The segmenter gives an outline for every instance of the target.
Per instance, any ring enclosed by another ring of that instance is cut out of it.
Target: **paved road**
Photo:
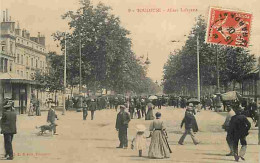
[[[21,115],[18,116],[18,133],[14,138],[14,151],[16,155],[14,162],[29,163],[42,162],[79,163],[83,162],[94,163],[117,163],[140,162],[173,162],[218,163],[234,162],[233,157],[226,157],[225,154],[229,152],[225,140],[225,132],[220,128],[223,122],[225,117],[212,111],[202,111],[196,115],[200,132],[196,134],[201,143],[197,146],[193,145],[190,137],[186,137],[185,145],[182,146],[177,143],[183,131],[184,130],[179,127],[184,114],[184,109],[174,109],[170,106],[159,111],[162,113],[162,117],[165,121],[168,132],[169,142],[173,152],[170,159],[156,160],[147,159],[147,150],[144,154],[144,157],[138,158],[138,152],[130,149],[116,149],[115,147],[119,144],[115,127],[115,122],[116,114],[115,110],[106,110],[96,111],[95,119],[91,121],[89,116],[86,121],[82,121],[82,113],[72,111],[68,112],[63,117],[58,111],[59,118],[57,132],[60,134],[54,137],[49,134],[42,136],[37,135],[38,130],[34,127],[46,124],[46,120],[47,112],[43,112],[41,117]],[[249,163],[258,162],[259,156],[259,147],[257,144],[257,129],[252,129],[248,138],[248,150],[245,158]],[[139,124],[143,124],[148,127],[150,122],[143,119],[135,119],[130,122],[129,134],[129,141],[135,136],[135,125]],[[2,158],[3,156],[3,145],[0,145],[0,152]],[[0,136],[0,144],[3,144],[3,138]],[[149,138],[146,146],[149,147]],[[147,136],[150,134],[147,131]]]

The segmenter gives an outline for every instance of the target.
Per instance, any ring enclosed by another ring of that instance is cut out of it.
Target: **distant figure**
[[[48,112],[47,121],[47,122],[52,124],[54,127],[53,129],[54,135],[58,135],[56,132],[56,126],[55,119],[59,120],[58,119],[58,118],[55,112],[55,111],[54,107],[56,106],[52,105]]]
[[[198,128],[199,127],[194,127],[195,124],[197,126],[196,120],[193,114],[193,109],[192,109],[188,107],[186,110],[185,115],[185,116],[182,121],[181,125],[181,129],[184,123],[185,125],[185,131],[181,138],[180,139],[178,143],[178,144],[183,145],[184,140],[188,134],[191,135],[192,140],[195,145],[199,144],[198,140],[196,139],[194,134],[193,132],[194,129],[195,131],[194,132],[197,132]]]
[[[134,148],[139,151],[139,157],[142,157],[142,153],[146,148],[146,138],[145,133],[146,127],[143,125],[138,125],[136,126],[137,132],[135,137],[132,141],[131,149],[135,149]],[[135,146],[134,144],[135,141]]]
[[[147,104],[148,110],[146,114],[145,120],[153,120],[154,119],[153,110],[153,104],[150,102]]]
[[[245,160],[244,156],[246,152],[247,145],[246,136],[250,133],[248,132],[251,127],[251,125],[246,116],[241,114],[243,110],[241,106],[239,106],[235,111],[236,115],[235,115],[231,118],[229,130],[233,144],[233,148],[235,161],[239,161],[239,157],[240,158],[243,160]],[[240,151],[238,155],[238,144],[239,140],[242,146]]]
[[[83,103],[83,120],[86,120],[88,114],[87,109],[87,104],[85,100]]]
[[[93,98],[89,101],[88,108],[91,112],[91,120],[95,119],[94,118],[94,115],[97,108],[97,101],[95,100],[98,100]]]
[[[118,132],[118,138],[119,136],[120,145],[116,148],[126,148],[124,149],[128,148],[128,147],[127,130],[129,122],[130,122],[131,118],[129,114],[125,111],[126,107],[122,105],[120,105],[120,112],[117,114],[116,125],[115,127]]]
[[[13,160],[13,150],[12,145],[13,135],[17,133],[16,122],[16,114],[13,110],[12,112],[12,106],[9,104],[8,104],[4,106],[4,110],[1,121],[1,134],[5,135],[4,136],[4,144],[5,150],[6,152],[5,157],[7,157],[7,160]]]

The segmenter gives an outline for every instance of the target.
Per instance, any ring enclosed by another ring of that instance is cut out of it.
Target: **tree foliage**
[[[127,36],[131,33],[120,25],[120,19],[116,16],[110,13],[111,8],[101,3],[100,3],[95,6],[88,0],[80,0],[81,7],[75,11],[67,11],[61,18],[68,20],[70,29],[67,33],[58,31],[53,34],[54,40],[59,42],[62,50],[65,48],[65,40],[66,38],[67,61],[67,83],[71,86],[75,86],[79,84],[80,49],[81,51],[82,84],[86,86],[87,88],[95,91],[103,89],[113,90],[117,92],[121,92],[131,91],[141,93],[146,83],[146,87],[150,87],[146,74],[145,68],[140,63],[140,62],[132,50],[132,44],[131,39]],[[55,71],[61,82],[64,74],[60,73],[60,67],[54,66],[50,72]],[[61,59],[56,61],[59,62],[64,61]],[[62,65],[64,63],[57,63],[58,65]]]
[[[219,61],[219,65],[220,83],[226,88],[230,82],[241,82],[244,77],[251,71],[255,63],[254,55],[250,54],[248,50],[242,48],[228,47],[216,45],[210,45],[205,43],[206,27],[205,19],[201,16],[199,16],[196,21],[195,25],[192,29],[185,44],[182,48],[171,53],[167,62],[164,66],[164,92],[169,93],[180,93],[184,87],[190,90],[195,90],[197,85],[197,36],[199,40],[200,76],[202,85],[216,85],[217,77],[217,56]]]

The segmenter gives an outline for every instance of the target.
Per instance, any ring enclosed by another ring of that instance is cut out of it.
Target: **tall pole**
[[[80,75],[79,79],[80,77],[79,81],[80,79],[79,83],[79,87],[80,101],[80,107],[82,107],[82,99],[81,95],[82,87],[82,74],[81,59],[82,58],[81,55],[82,55],[81,52],[81,37],[80,35],[79,46],[79,54],[80,58],[79,63],[80,61],[79,66],[79,77]]]
[[[200,70],[199,55],[199,36],[197,36],[197,83],[198,81],[197,86],[198,84],[197,88],[198,90],[197,89],[198,93],[198,101],[200,101]]]
[[[63,108],[62,115],[65,115],[66,105],[65,106],[66,102],[66,98],[65,100],[66,92],[66,31],[65,34],[65,42],[64,57],[64,83],[63,98]]]

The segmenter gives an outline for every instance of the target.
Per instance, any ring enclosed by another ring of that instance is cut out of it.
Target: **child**
[[[135,137],[132,141],[132,143],[131,148],[134,149],[134,141],[135,143],[135,147],[139,152],[139,157],[142,157],[142,151],[145,150],[146,146],[146,140],[145,133],[146,127],[143,125],[138,125],[136,126],[137,132]]]

